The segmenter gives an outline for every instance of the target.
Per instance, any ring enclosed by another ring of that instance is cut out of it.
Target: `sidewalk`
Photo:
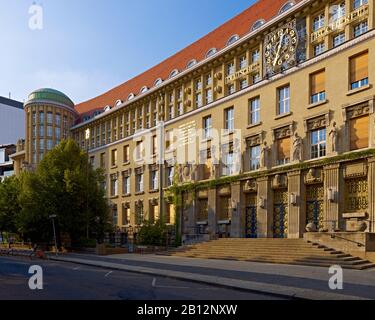
[[[344,290],[334,291],[329,289],[328,284],[330,276],[327,268],[271,264],[218,260],[197,259],[151,255],[142,255],[126,254],[103,257],[91,255],[68,254],[58,257],[50,256],[51,260],[63,261],[112,269],[162,276],[184,280],[204,283],[261,293],[266,293],[289,298],[320,300],[375,299],[375,269],[361,271],[353,270],[344,270]]]

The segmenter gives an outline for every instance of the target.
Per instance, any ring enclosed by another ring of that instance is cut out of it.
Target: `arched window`
[[[197,62],[194,58],[193,60],[189,61],[187,65],[187,68],[190,68],[197,64]]]
[[[135,98],[135,97],[134,93],[130,93],[127,99],[129,101]]]
[[[148,91],[148,87],[147,86],[143,86],[140,91],[141,94],[146,93]]]
[[[163,81],[161,80],[163,79],[159,78],[154,82],[154,86],[157,87],[161,85]]]
[[[281,8],[279,12],[279,14],[281,14],[289,10],[290,9],[294,6],[294,2],[290,1],[288,1],[288,2],[284,4]]]
[[[259,19],[261,20],[257,20],[253,25],[251,29],[251,31],[253,31],[260,28],[261,26],[265,24],[265,20],[263,19]]]
[[[216,48],[211,48],[208,52],[207,51],[206,58],[208,58],[212,56],[217,53],[217,49]]]
[[[227,42],[227,46],[228,46],[234,43],[239,40],[240,36],[239,38],[239,35],[235,35],[231,36]]]
[[[176,76],[176,74],[177,76],[179,72],[176,68],[175,70],[173,70],[170,74],[169,78],[172,78]]]

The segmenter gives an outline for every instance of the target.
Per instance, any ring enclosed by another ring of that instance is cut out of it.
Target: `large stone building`
[[[309,229],[375,232],[375,132],[374,99],[375,59],[374,0],[310,1],[262,0],[198,41],[150,70],[98,97],[75,106],[75,112],[69,102],[67,116],[77,116],[77,122],[71,129],[72,137],[88,152],[93,166],[105,168],[108,198],[112,206],[113,222],[125,232],[139,225],[145,220],[153,221],[162,218],[165,223],[177,224],[184,235],[201,233],[207,236],[301,238],[310,222]],[[36,119],[49,111],[27,103],[27,138],[33,133],[32,113]],[[37,163],[40,158],[31,139],[26,138],[27,162]]]
[[[0,144],[4,145],[16,143],[17,139],[25,137],[25,119],[23,109],[23,103],[10,99],[0,96]]]

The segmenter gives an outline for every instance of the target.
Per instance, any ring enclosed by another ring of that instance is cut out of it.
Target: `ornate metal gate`
[[[320,183],[316,185],[310,185],[306,187],[306,217],[307,223],[313,222],[316,226],[318,230],[324,227],[324,215],[323,211],[324,199],[324,187]]]
[[[257,210],[256,206],[251,206],[246,208],[246,238],[257,238]]]
[[[287,238],[288,234],[288,192],[285,190],[278,190],[274,192],[274,202],[273,225],[273,232],[274,238]]]
[[[368,183],[367,178],[363,178],[351,179],[345,181],[345,211],[349,213],[350,212],[365,212],[368,208],[369,205],[368,200]]]

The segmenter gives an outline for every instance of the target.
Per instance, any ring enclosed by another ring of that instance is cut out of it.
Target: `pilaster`
[[[336,227],[340,226],[340,203],[342,203],[344,194],[343,192],[339,192],[340,180],[342,180],[342,175],[340,172],[340,164],[335,164],[324,167],[324,190],[324,216],[324,228],[331,230],[332,222],[336,221]],[[329,195],[331,195],[331,199],[329,199]],[[342,186],[344,182],[342,181]]]
[[[273,194],[271,188],[271,183],[269,177],[265,177],[257,179],[258,193],[257,209],[258,227],[257,225],[258,233],[258,238],[271,238],[273,235],[272,229],[273,221]]]
[[[213,188],[208,190],[208,231],[211,237],[215,236],[217,231],[217,214],[216,216],[217,208],[217,192],[216,188]]]
[[[369,216],[368,218],[369,220],[367,232],[375,232],[375,157],[368,159],[368,176],[369,208],[369,213],[368,211]]]
[[[288,238],[301,238],[303,235],[306,218],[306,212],[304,202],[302,195],[306,193],[302,189],[302,185],[303,187],[301,172],[300,170],[288,173],[288,189],[289,197],[288,202],[289,210],[289,214]]]
[[[242,227],[241,218],[243,214],[241,203],[244,201],[241,201],[242,190],[240,181],[238,181],[231,184],[231,192],[232,206],[231,211],[232,209],[231,231],[231,237],[234,238],[240,238],[242,234]]]

